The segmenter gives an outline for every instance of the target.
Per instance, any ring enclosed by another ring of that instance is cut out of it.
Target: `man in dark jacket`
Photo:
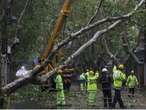
[[[103,67],[101,76],[100,81],[102,85],[102,89],[104,100],[104,107],[107,108],[107,107],[111,108],[112,102],[112,97],[111,88],[112,80],[107,69],[108,68],[104,68]]]

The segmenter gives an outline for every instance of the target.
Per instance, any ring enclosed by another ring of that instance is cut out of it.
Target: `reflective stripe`
[[[62,91],[63,87],[63,83],[61,75],[59,75],[61,74],[57,75],[55,80],[56,84],[56,89],[61,89]]]
[[[62,90],[60,91],[58,91],[57,94],[57,104],[61,104],[64,105],[65,104],[65,100],[64,91]]]
[[[88,92],[88,105],[95,105],[96,103],[96,96],[97,92],[95,91],[93,92]]]

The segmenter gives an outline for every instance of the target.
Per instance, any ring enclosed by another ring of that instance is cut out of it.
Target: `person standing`
[[[112,106],[114,109],[117,102],[118,102],[120,106],[120,108],[125,108],[125,107],[122,100],[121,95],[121,91],[123,83],[123,82],[125,79],[125,75],[122,71],[124,70],[124,66],[125,65],[121,64],[118,66],[118,70],[116,66],[113,67],[113,80],[114,80],[113,84],[115,92],[115,94],[113,100]]]
[[[104,107],[107,108],[107,107],[111,108],[112,104],[112,95],[111,90],[112,78],[111,78],[107,69],[108,68],[104,68],[103,67],[101,76],[100,81],[102,85],[102,89],[104,100]]]
[[[130,96],[134,97],[135,89],[136,86],[138,86],[138,81],[136,76],[134,72],[134,70],[132,70],[130,75],[129,75],[127,79],[126,86],[128,86],[129,90],[129,95],[127,96],[132,97]]]
[[[90,69],[89,73],[88,71],[87,74],[87,85],[88,99],[88,105],[91,106],[95,106],[96,104],[96,99],[97,87],[97,83],[96,83],[99,76],[99,73],[94,73],[93,70]]]
[[[80,76],[80,89],[81,91],[85,91],[86,89],[86,82],[85,73],[82,73]]]
[[[56,79],[55,79],[57,94],[57,105],[61,105],[61,106],[65,105],[65,98],[63,85],[62,75],[61,77],[62,70],[58,70],[57,73]]]

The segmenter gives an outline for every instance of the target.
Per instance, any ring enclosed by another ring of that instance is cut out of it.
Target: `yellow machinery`
[[[46,48],[42,56],[41,57],[40,61],[41,61],[42,64],[48,56],[49,54],[52,50],[56,41],[59,37],[59,35],[61,31],[66,18],[70,12],[70,10],[71,0],[64,0],[64,3],[62,8],[57,19],[54,29],[51,35],[50,37],[49,35],[48,43]],[[59,59],[61,59],[62,56],[63,58],[63,53],[61,49],[58,54],[53,58],[51,63],[53,64],[49,64],[47,68],[46,67],[44,72],[41,73],[45,73],[53,69],[53,67],[57,64]],[[64,76],[63,74],[65,84],[70,85],[71,83],[70,77],[72,76],[67,74],[73,71],[73,69],[68,69],[72,67],[67,68],[69,67],[67,67],[63,69],[63,72]],[[68,76],[69,76],[70,76],[69,78]]]
[[[49,35],[48,43],[46,48],[41,58],[41,63],[44,62],[44,61],[48,56],[50,52],[51,52],[56,41],[59,36],[59,35],[61,31],[66,18],[70,12],[70,8],[71,0],[64,0],[64,4],[57,19],[54,29],[51,35],[50,37]],[[52,65],[53,64],[49,64],[48,67],[47,71],[48,69],[48,71],[54,67],[52,66],[54,65],[58,62],[56,62],[56,58],[54,58],[52,62],[54,64]],[[58,55],[55,57],[62,56],[62,52],[60,51]]]

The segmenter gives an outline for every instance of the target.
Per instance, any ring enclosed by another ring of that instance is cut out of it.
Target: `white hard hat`
[[[25,66],[22,66],[21,69],[25,69]]]
[[[102,71],[103,72],[107,72],[108,71],[107,68],[103,68]]]

